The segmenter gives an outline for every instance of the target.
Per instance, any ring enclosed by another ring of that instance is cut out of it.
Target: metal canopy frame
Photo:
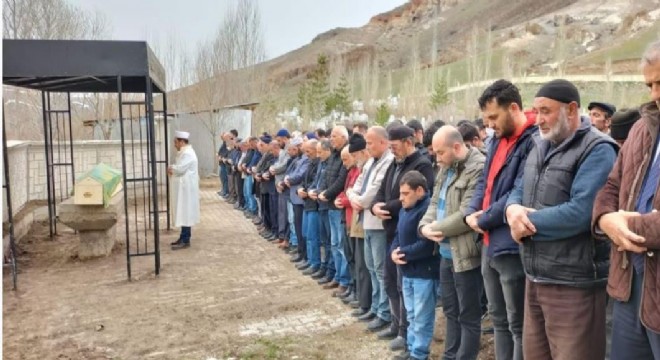
[[[41,91],[42,101],[50,234],[52,238],[57,232],[57,202],[68,198],[75,181],[75,173],[71,116],[70,93],[118,93],[121,140],[127,268],[128,278],[131,279],[131,261],[133,257],[154,256],[155,274],[160,273],[160,215],[166,214],[166,227],[170,229],[169,179],[166,173],[169,154],[167,127],[167,106],[165,88],[165,71],[146,42],[126,41],[46,40],[11,40],[3,39],[3,84]],[[157,129],[154,116],[156,112],[163,120],[162,148],[159,155],[156,148]],[[51,95],[65,92],[67,109],[52,109]],[[123,101],[123,95],[127,93],[141,93],[145,97],[137,101]],[[154,109],[153,93],[162,93],[162,109]],[[8,206],[10,229],[14,229],[12,209]],[[165,194],[159,193],[158,182],[164,180]],[[10,183],[6,172],[6,193],[10,194]],[[5,151],[4,165],[7,170],[7,156]],[[10,239],[13,252],[14,241],[12,233]],[[6,150],[6,137],[3,135],[3,146]],[[129,201],[129,193],[135,196]],[[144,208],[139,209],[140,202]]]

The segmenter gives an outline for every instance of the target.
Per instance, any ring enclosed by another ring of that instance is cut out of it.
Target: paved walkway
[[[23,241],[22,271],[19,275],[19,291],[11,292],[10,279],[5,275],[3,294],[3,353],[5,359],[211,359],[386,359],[393,355],[387,349],[387,343],[377,340],[349,316],[350,309],[324,291],[311,278],[302,276],[289,261],[289,257],[258,236],[252,224],[217,196],[214,188],[202,188],[202,224],[193,228],[192,248],[171,252],[168,244],[179,236],[176,231],[166,232],[161,239],[161,275],[153,276],[153,257],[139,258],[133,262],[134,281],[127,282],[125,248],[119,245],[110,257],[86,262],[71,259],[76,240],[75,235],[66,232],[53,241],[41,239],[36,235]]]

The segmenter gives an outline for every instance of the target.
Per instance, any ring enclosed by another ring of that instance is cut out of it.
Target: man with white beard
[[[538,133],[533,136],[535,146],[528,155],[521,182],[517,182],[507,200],[506,215],[513,240],[520,244],[520,253],[526,277],[525,305],[523,327],[523,358],[528,359],[603,359],[605,355],[605,309],[609,246],[606,241],[594,240],[591,231],[592,210],[596,193],[604,185],[616,158],[617,146],[611,138],[592,127],[589,119],[579,117],[580,97],[577,87],[565,80],[553,80],[542,86],[534,98],[534,110],[537,114]]]

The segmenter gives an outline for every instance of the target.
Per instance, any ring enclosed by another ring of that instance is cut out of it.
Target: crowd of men
[[[658,253],[660,246],[660,145],[660,42],[651,43],[643,56],[642,69],[652,100],[636,109],[616,110],[614,105],[596,101],[588,105],[589,116],[582,116],[582,102],[576,85],[558,78],[539,87],[530,110],[525,111],[518,88],[507,80],[498,80],[485,89],[478,101],[483,117],[479,122],[463,121],[454,126],[437,121],[424,128],[419,121],[368,127],[364,124],[300,133],[282,129],[274,134],[239,138],[235,130],[222,135],[223,144],[218,153],[222,187],[219,194],[254,223],[262,237],[289,253],[296,268],[353,309],[351,314],[379,339],[388,339],[397,359],[428,359],[434,332],[437,305],[441,304],[446,322],[443,359],[476,359],[480,349],[482,315],[485,303],[493,325],[496,359],[604,359],[606,354],[606,305],[614,302],[610,359],[660,359],[660,289]]]

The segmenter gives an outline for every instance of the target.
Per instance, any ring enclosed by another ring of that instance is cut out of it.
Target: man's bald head
[[[445,125],[436,131],[433,137],[432,144],[433,150],[436,156],[436,159],[439,164],[444,167],[450,167],[455,161],[464,159],[467,156],[468,150],[463,141],[463,138],[458,129],[450,125]]]
[[[369,155],[375,158],[380,158],[383,154],[389,148],[388,135],[386,129],[381,126],[373,126],[368,129],[365,139],[367,144],[367,148]]]

